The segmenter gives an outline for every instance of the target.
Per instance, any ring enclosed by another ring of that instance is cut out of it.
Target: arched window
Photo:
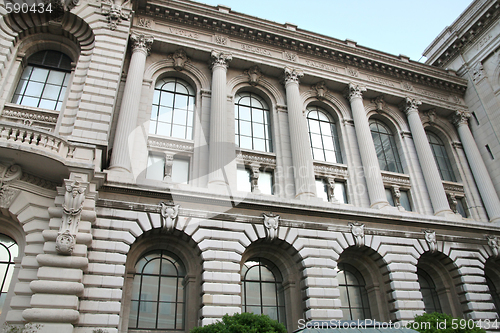
[[[418,280],[424,304],[425,312],[430,313],[437,312],[442,313],[442,310],[439,299],[434,282],[430,276],[430,275],[420,268],[417,269]]]
[[[273,151],[269,108],[266,102],[256,94],[248,92],[242,92],[235,95],[235,143],[241,148],[269,152]]]
[[[195,101],[195,90],[186,82],[177,78],[165,78],[157,81],[155,88],[150,123],[150,133],[177,138],[192,140],[193,134],[193,128]]]
[[[12,103],[33,107],[59,111],[64,101],[71,71],[71,59],[66,55],[58,51],[46,50],[35,53],[26,60],[28,64],[22,74],[12,99]]]
[[[252,312],[256,314],[266,314],[271,318],[285,324],[285,309],[284,292],[282,276],[280,272],[276,266],[268,260],[261,258],[251,258],[242,266],[242,303],[244,312]]]
[[[341,156],[339,140],[335,124],[324,110],[316,106],[307,106],[307,118],[311,147],[314,160],[324,161],[338,163],[342,163],[342,156]]]
[[[131,308],[129,318],[129,329],[161,329],[165,330],[184,329],[185,304],[184,297],[184,282],[186,275],[186,271],[184,265],[176,255],[165,250],[156,250],[146,254],[139,260],[135,266],[135,272],[133,280],[131,303]]]
[[[365,281],[359,271],[351,265],[343,263],[339,263],[338,266],[339,271],[337,277],[339,284],[341,307],[343,311],[343,320],[362,320],[371,318],[371,315]]]
[[[384,171],[388,171],[392,172],[403,173],[403,171],[393,133],[388,126],[377,120],[369,120],[370,127],[377,155],[379,161],[380,169]]]
[[[430,132],[426,132],[428,140],[436,162],[440,175],[442,180],[456,182],[456,180],[450,161],[443,142],[438,136]]]
[[[0,314],[3,308],[12,277],[14,269],[14,258],[18,256],[18,246],[15,241],[6,235],[0,234],[0,281],[1,285],[0,294]]]
[[[497,290],[496,286],[492,279],[487,275],[486,274],[485,278],[494,304],[496,309],[496,311],[500,318],[500,301],[499,290]]]

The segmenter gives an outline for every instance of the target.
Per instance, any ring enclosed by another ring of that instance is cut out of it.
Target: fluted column
[[[303,114],[302,106],[299,89],[299,78],[303,76],[302,71],[295,69],[285,67],[284,72],[284,81],[286,93],[291,147],[295,186],[296,198],[304,199],[309,198],[316,197],[314,169],[309,140],[306,119]]]
[[[141,94],[143,78],[145,67],[146,58],[149,53],[153,41],[153,37],[147,37],[143,35],[133,35],[130,37],[132,48],[132,54],[123,95],[113,146],[112,155],[110,165],[110,169],[120,169],[126,171],[131,172],[131,158],[130,153],[131,147],[129,146],[133,141],[128,138],[136,126]]]
[[[362,99],[362,92],[366,91],[366,88],[350,83],[348,89],[347,96],[351,104],[352,113],[353,117],[356,135],[362,162],[365,179],[370,200],[370,207],[381,208],[389,205],[386,196],[379,164],[374,144]]]
[[[443,215],[446,213],[452,213],[449,204],[435,160],[423,126],[418,111],[418,106],[421,102],[407,97],[401,106],[402,111],[406,113],[412,135],[418,158],[435,215]]]
[[[228,144],[227,133],[227,124],[226,103],[227,99],[226,84],[226,74],[229,63],[232,59],[232,55],[224,52],[212,51],[211,56],[212,78],[211,108],[210,111],[210,129],[209,152],[209,178],[208,183],[209,187],[218,186],[228,186],[227,177],[224,176],[224,167],[227,163],[227,148]]]
[[[490,220],[490,222],[500,222],[500,201],[480,153],[478,149],[472,134],[468,125],[468,120],[471,116],[470,112],[463,110],[457,110],[453,116],[452,120],[456,127],[464,150],[476,183],[482,199]]]

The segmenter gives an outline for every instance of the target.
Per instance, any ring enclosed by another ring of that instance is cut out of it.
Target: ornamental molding
[[[408,114],[412,112],[417,112],[418,114],[418,106],[422,104],[422,102],[421,101],[414,98],[408,97],[407,97],[401,102],[400,106],[400,110],[406,114],[408,115]]]
[[[365,233],[364,229],[365,225],[357,222],[353,223],[352,222],[347,224],[350,228],[350,231],[353,237],[355,244],[357,248],[363,247],[365,244]]]
[[[423,229],[424,237],[425,241],[426,241],[429,248],[429,252],[431,253],[435,253],[437,250],[437,244],[436,235],[435,231],[429,229],[425,229],[424,231]]]
[[[182,152],[193,152],[194,148],[193,144],[185,144],[181,143],[173,142],[168,139],[156,138],[148,138],[147,143],[148,147],[155,148],[172,150]]]
[[[131,46],[132,50],[140,50],[145,52],[149,55],[151,51],[151,49],[153,42],[153,37],[151,36],[147,36],[143,34],[138,34],[134,33],[130,36]]]
[[[497,236],[487,235],[486,238],[489,246],[493,254],[494,259],[495,258],[499,258],[500,256],[499,254],[500,250],[500,242]]]
[[[459,127],[463,125],[468,125],[469,118],[472,116],[471,112],[466,110],[456,110],[452,115],[450,118],[452,123],[457,127]]]
[[[272,167],[272,168],[276,167],[276,157],[274,156],[263,155],[253,152],[245,152],[241,151],[237,154],[236,158],[238,162],[248,165],[253,164],[259,164],[257,165]]]
[[[161,225],[161,229],[169,232],[173,231],[176,222],[178,217],[180,205],[176,205],[163,202],[162,202],[158,205],[160,205]]]
[[[406,188],[410,187],[411,184],[409,175],[402,174],[390,173],[386,171],[381,171],[383,183],[386,185],[394,185]]]
[[[355,83],[350,82],[348,86],[344,92],[344,94],[349,101],[350,101],[354,98],[362,98],[362,96],[363,92],[367,91],[366,87],[363,86]]]
[[[326,176],[324,177],[333,176],[339,178],[344,179],[348,178],[348,170],[347,166],[337,165],[334,166],[332,165],[319,164],[318,162],[314,162],[314,170],[315,174],[317,174],[321,176]]]
[[[263,76],[262,72],[258,66],[256,65],[253,66],[243,72],[244,74],[248,76],[250,85],[254,86],[258,85],[259,81]]]
[[[16,110],[7,105],[2,112],[2,116],[7,118],[23,120],[23,124],[28,126],[32,126],[34,122],[38,122],[54,126],[57,122],[58,114],[51,114],[43,111],[27,110],[19,110],[17,105]]]
[[[263,219],[263,223],[265,228],[266,234],[266,238],[268,241],[272,241],[276,239],[278,235],[279,222],[280,216],[276,215],[271,212],[271,213],[267,214],[263,213],[262,215]]]
[[[463,184],[455,183],[453,182],[443,181],[443,185],[445,192],[452,192],[463,196],[464,192],[464,189]]]
[[[20,179],[22,175],[22,170],[20,166],[16,164],[7,165],[5,164],[0,164],[0,208],[9,208],[15,198],[20,191],[16,189],[10,187],[10,182]]]
[[[140,27],[148,29],[152,29],[152,23],[153,21],[149,19],[143,17],[139,17],[141,18],[138,18],[137,26]]]
[[[175,70],[180,71],[181,71],[186,67],[184,66],[190,62],[190,60],[187,56],[187,55],[186,51],[182,49],[178,49],[173,53],[168,55],[167,58],[169,58],[173,60],[174,64],[173,66]]]
[[[228,45],[229,42],[229,38],[225,36],[219,35],[214,35],[214,40],[216,44],[222,45],[224,46]]]
[[[470,71],[473,82],[477,84],[480,81],[484,78],[485,78],[485,74],[483,66],[480,62],[470,69]]]
[[[229,64],[232,60],[232,55],[233,54],[220,51],[212,50],[211,53],[210,68],[221,67],[222,67],[227,70]]]
[[[384,108],[386,104],[383,95],[377,97],[371,101],[376,107],[376,109],[378,112],[383,111]]]
[[[285,84],[294,83],[299,84],[299,79],[304,76],[304,72],[300,69],[286,66],[285,68],[284,66],[284,71],[282,80]]]
[[[130,10],[124,10],[121,5],[117,5],[111,0],[105,0],[101,2],[101,11],[102,15],[106,16],[108,22],[108,26],[110,30],[114,31],[120,23],[124,20],[126,21],[129,20],[130,14]]]
[[[326,85],[325,81],[321,81],[311,87],[316,92],[316,96],[319,100],[323,100],[325,99],[325,95],[329,92],[326,86]]]

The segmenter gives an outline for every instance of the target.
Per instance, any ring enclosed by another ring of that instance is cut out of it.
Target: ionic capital
[[[459,127],[463,125],[467,125],[468,124],[468,120],[471,116],[471,112],[470,112],[466,110],[456,110],[451,117],[451,120],[453,124],[457,127]]]
[[[228,69],[229,63],[232,59],[232,54],[219,51],[212,50],[211,55],[210,66],[212,69],[216,67],[222,67],[226,70]]]
[[[348,100],[351,101],[355,98],[362,98],[362,93],[366,91],[367,89],[364,87],[360,85],[352,83],[349,83],[348,87],[345,91],[345,95]]]
[[[400,107],[401,111],[405,112],[407,115],[412,112],[417,112],[418,114],[418,106],[422,104],[423,103],[419,100],[413,98],[407,97],[406,97],[400,105]]]
[[[149,55],[153,41],[153,37],[152,36],[148,36],[136,34],[132,34],[130,38],[131,42],[131,45],[133,52],[140,51],[142,51]]]
[[[304,75],[303,71],[299,69],[293,68],[287,66],[287,67],[284,68],[284,73],[283,80],[285,84],[291,83],[295,83],[298,84],[299,82],[299,78],[303,77]]]

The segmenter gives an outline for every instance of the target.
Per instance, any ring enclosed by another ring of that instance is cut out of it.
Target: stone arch
[[[378,114],[379,119],[387,119],[386,123],[397,133],[402,132],[402,131],[406,132],[410,131],[409,127],[403,114],[398,110],[393,107],[386,105],[383,106],[382,110],[377,110],[375,104],[371,103],[365,106],[365,111],[369,119],[374,116],[376,119]]]
[[[490,302],[494,304],[494,308],[488,309],[493,312],[496,311],[496,318],[500,317],[500,258],[496,257],[489,257],[485,264],[484,271],[484,275],[487,282],[488,291],[491,298]]]
[[[185,79],[196,87],[197,92],[210,89],[210,82],[203,72],[195,66],[189,62],[185,64],[184,70],[180,71],[174,69],[174,60],[167,58],[168,59],[163,59],[152,64],[147,67],[144,74],[144,80],[151,80],[153,84],[152,85],[154,88],[154,83],[160,78],[164,76],[173,76]]]
[[[286,310],[286,322],[288,329],[294,328],[298,320],[303,318],[303,313],[304,307],[302,303],[301,291],[302,279],[301,273],[303,269],[302,259],[298,251],[285,241],[279,239],[269,242],[262,238],[253,242],[247,247],[242,255],[240,266],[242,268],[244,263],[253,258],[264,258],[276,265],[283,277],[283,283],[285,298]]]
[[[276,109],[276,106],[280,106],[285,105],[285,99],[283,95],[277,87],[264,78],[262,77],[257,84],[254,89],[258,90],[263,92],[271,102],[273,109]],[[227,91],[230,96],[234,96],[237,92],[243,88],[247,87],[250,89],[254,87],[249,84],[248,80],[248,76],[244,74],[241,74],[235,77],[234,77],[227,82]]]

